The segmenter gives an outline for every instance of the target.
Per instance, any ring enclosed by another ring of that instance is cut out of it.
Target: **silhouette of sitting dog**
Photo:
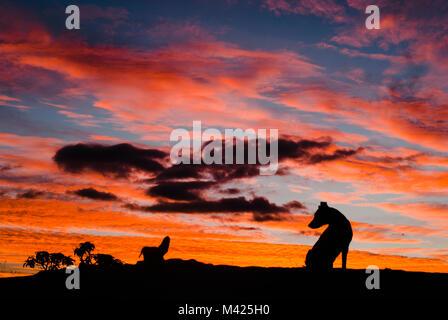
[[[346,264],[349,247],[353,235],[351,225],[349,221],[342,213],[335,209],[328,206],[326,202],[322,202],[315,214],[313,219],[308,226],[313,229],[319,228],[324,225],[329,224],[328,228],[324,231],[312,249],[308,251],[305,262],[307,268],[314,270],[329,270],[333,268],[333,263],[340,253],[342,253],[342,268],[346,270]]]
[[[155,266],[163,264],[164,260],[164,256],[168,251],[170,243],[170,239],[167,235],[163,240],[159,247],[143,247],[141,250],[139,257],[143,254],[144,260],[144,264],[147,265],[151,265]]]

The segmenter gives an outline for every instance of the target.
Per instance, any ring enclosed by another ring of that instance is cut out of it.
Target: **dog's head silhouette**
[[[315,229],[319,228],[324,225],[332,223],[331,222],[333,213],[331,209],[328,206],[327,202],[321,202],[317,211],[315,212],[313,220],[309,223],[308,227]]]

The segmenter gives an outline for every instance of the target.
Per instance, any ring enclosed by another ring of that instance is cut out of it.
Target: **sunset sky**
[[[171,236],[171,247],[166,257],[188,259],[217,264],[303,267],[305,254],[324,229],[313,230],[306,227],[321,200],[341,211],[352,223],[354,234],[348,259],[348,268],[365,268],[371,264],[396,269],[448,272],[448,1],[333,0],[107,1],[100,5],[84,1],[53,1],[2,1],[0,12],[0,276],[26,273],[21,264],[37,250],[71,254],[79,242],[94,241],[98,252],[109,253],[128,263],[136,263],[141,246],[158,245],[164,236]],[[170,165],[170,133],[177,128],[191,129],[194,120],[201,121],[203,128],[279,129],[279,169],[274,176],[260,176],[257,165]],[[65,29],[65,6],[76,3],[80,8],[81,30]],[[372,3],[381,9],[381,30],[367,30],[365,8]]]

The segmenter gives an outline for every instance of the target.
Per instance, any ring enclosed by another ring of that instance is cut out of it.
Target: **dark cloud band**
[[[95,200],[110,201],[117,201],[118,197],[112,193],[99,191],[93,188],[83,188],[85,189],[81,189],[73,191],[69,191],[68,193],[74,194],[81,197]]]
[[[155,149],[144,149],[138,148],[129,144],[120,144],[108,146],[97,144],[80,144],[66,146],[58,150],[53,159],[63,171],[74,173],[80,173],[85,170],[90,170],[107,175],[107,174],[124,177],[129,175],[134,170],[138,170],[146,172],[155,173],[161,172],[164,168],[157,160],[161,160],[167,156],[165,152]]]

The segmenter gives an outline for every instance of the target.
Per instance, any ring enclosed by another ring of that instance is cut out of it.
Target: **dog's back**
[[[342,213],[335,209],[328,206],[326,202],[322,202],[315,214],[313,219],[309,225],[309,227],[315,229],[327,224],[330,225],[322,234],[311,250],[307,254],[305,263],[308,268],[324,270],[333,268],[333,264],[339,254],[342,253],[342,266],[345,270],[348,250],[353,235],[351,226],[349,221]]]

